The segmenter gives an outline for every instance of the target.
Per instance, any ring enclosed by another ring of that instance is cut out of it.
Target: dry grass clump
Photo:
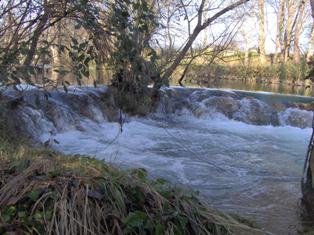
[[[165,184],[163,180],[152,181],[147,179],[145,170],[139,169],[128,171],[122,171],[96,160],[77,156],[73,157],[64,156],[50,151],[29,149],[22,147],[12,153],[12,146],[0,142],[0,202],[0,234],[67,234],[71,235],[86,234],[203,234],[262,234],[259,230],[251,228],[228,216],[206,207],[199,202],[195,196],[186,194]]]

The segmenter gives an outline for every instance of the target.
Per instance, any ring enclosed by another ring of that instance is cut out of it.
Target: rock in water
[[[284,111],[280,112],[279,115],[280,124],[283,125],[287,125],[302,128],[308,128],[312,126],[313,114],[313,112],[309,111],[301,110],[293,108],[289,108]]]
[[[277,125],[278,123],[278,118],[276,114],[276,111],[271,108],[270,106],[265,103],[253,98],[244,98],[240,100],[240,108],[233,116],[234,119],[240,121],[250,124],[261,125]]]

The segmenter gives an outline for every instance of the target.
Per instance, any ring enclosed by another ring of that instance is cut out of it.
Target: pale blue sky
[[[236,36],[235,40],[240,48],[245,49],[246,45],[243,35],[245,34],[249,39],[249,44],[248,42],[250,48],[258,48],[258,24],[256,15],[257,9],[257,0],[251,0],[250,4],[252,4],[255,9],[250,9],[248,13],[248,5],[240,8],[231,12],[226,19],[230,23],[217,23],[202,32],[199,36],[194,44],[196,46],[204,41],[204,38],[209,35],[209,41],[211,41],[213,35],[217,35],[223,31],[227,28],[232,28],[237,21],[233,20],[237,15],[241,15],[244,11],[252,16],[246,16]],[[266,53],[275,53],[275,42],[277,30],[277,15],[273,6],[266,4],[266,8],[265,10],[266,16],[266,20],[267,24],[265,29],[266,35]],[[172,23],[174,28],[171,33],[176,46],[177,48],[184,43],[188,37],[187,28],[187,22],[181,19]],[[309,31],[312,20],[309,16],[306,21],[304,31],[301,37],[301,47],[303,51],[306,51],[308,45]],[[166,32],[161,32],[162,38],[160,38],[161,41],[166,40]],[[210,2],[213,4],[219,6],[221,2],[216,0]],[[215,9],[209,13],[212,15],[215,13]],[[192,23],[192,28],[196,25],[196,21]],[[196,5],[200,0],[194,0]],[[229,1],[224,1],[223,4],[226,5]],[[309,3],[307,6],[307,10],[309,10]],[[221,9],[221,7],[217,9]],[[193,8],[191,11],[193,12]]]

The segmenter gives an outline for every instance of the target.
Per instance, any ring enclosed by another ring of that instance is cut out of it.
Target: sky
[[[244,21],[235,39],[238,45],[241,49],[245,49],[246,45],[243,35],[245,34],[249,39],[248,48],[258,48],[258,23],[256,15],[253,11],[249,13],[253,16],[247,16]],[[266,53],[275,53],[275,42],[277,31],[277,17],[276,10],[270,4],[266,4],[265,12],[266,16],[266,24],[265,28],[266,40],[265,44],[266,48]],[[232,24],[225,24],[219,23],[215,24],[202,32],[198,37],[194,44],[196,46],[204,41],[204,37],[205,39],[209,34],[211,39],[212,35],[217,35],[228,27],[232,28]],[[179,25],[180,31],[174,31],[172,32],[176,47],[180,47],[181,45],[185,43],[188,36],[187,29],[187,25],[186,21],[182,21],[174,23],[175,27],[178,27],[178,23]],[[300,40],[301,42],[301,49],[305,52],[308,45],[309,31],[312,20],[310,16],[308,16],[305,25],[306,26]],[[237,14],[237,10],[234,10],[229,16],[232,18],[234,14]],[[257,5],[257,0],[251,0],[251,4]],[[196,24],[196,19],[192,24],[192,30]],[[200,0],[195,0],[196,4]],[[216,12],[214,11],[210,14],[212,15]],[[215,3],[219,1],[211,1]],[[162,34],[165,35],[165,32]]]

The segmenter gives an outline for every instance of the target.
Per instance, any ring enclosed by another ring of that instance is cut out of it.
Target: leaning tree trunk
[[[259,46],[260,58],[260,62],[261,64],[265,64],[266,62],[265,43],[265,2],[264,0],[260,0],[258,1],[259,13],[258,17],[259,19]]]
[[[285,8],[285,1],[287,0],[281,0],[280,2],[280,6],[277,17],[277,27],[276,44],[276,49],[275,57],[274,59],[276,63],[278,59],[278,53],[280,53],[282,49],[283,39],[284,26]]]
[[[47,14],[44,14],[40,19],[38,24],[32,36],[29,49],[23,64],[25,66],[30,66],[35,55],[37,46],[39,41],[40,37],[45,29],[45,27],[49,19],[49,18]]]
[[[104,68],[103,69],[104,64],[99,61],[96,61],[96,78],[97,84],[103,84],[105,83],[105,79]]]
[[[62,73],[57,70],[61,70],[63,65],[62,62],[62,54],[60,50],[61,43],[61,22],[59,22],[56,26],[51,29],[52,31],[53,29],[56,38],[55,41],[55,45],[52,45],[50,49],[52,54],[51,73],[51,80],[58,84],[60,83],[62,78],[61,74]]]
[[[314,20],[313,18],[313,22],[312,24],[310,37],[309,41],[308,45],[309,44],[306,56],[307,63],[308,61],[309,63],[313,55],[313,51],[314,37]]]
[[[294,35],[294,61],[296,64],[300,63],[301,59],[301,55],[300,44],[299,40],[303,25],[304,22],[305,8],[306,1],[302,0],[301,1],[298,11],[298,16],[296,24],[296,27]]]
[[[295,2],[291,0],[290,1],[288,0],[288,12],[287,17],[286,28],[284,36],[283,51],[282,50],[284,63],[287,63],[289,58],[289,51],[290,53],[292,35],[295,22],[295,16],[297,8]]]
[[[165,80],[169,78],[174,72],[186,55],[195,40],[202,30],[206,29],[209,25],[220,17],[228,12],[249,1],[251,0],[240,0],[226,7],[211,17],[207,19],[202,23],[202,21],[204,6],[205,0],[203,0],[199,9],[198,14],[198,21],[196,26],[194,30],[190,36],[188,40],[182,49],[174,60],[170,67],[166,69],[162,77],[162,80]],[[155,86],[155,90],[156,89],[160,88]],[[161,83],[155,83],[158,84],[163,84]]]
[[[312,21],[311,35],[310,36],[309,45],[307,53],[307,57],[306,58],[309,63],[313,55],[313,51],[314,37],[314,0],[310,0],[311,6],[311,11],[313,20]]]

